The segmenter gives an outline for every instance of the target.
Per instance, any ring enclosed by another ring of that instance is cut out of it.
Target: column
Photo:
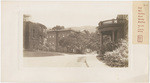
[[[101,31],[100,32],[99,34],[100,38],[100,46],[99,55],[102,56],[101,50],[103,42],[103,35]]]
[[[112,42],[114,42],[114,38],[115,40],[114,36],[115,38],[114,29],[112,32]]]

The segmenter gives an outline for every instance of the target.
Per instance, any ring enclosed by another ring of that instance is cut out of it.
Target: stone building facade
[[[44,24],[29,22],[31,21],[24,21],[23,26],[23,44],[24,50],[33,50],[31,51],[38,50],[44,50],[44,46],[46,37],[46,28],[47,30],[46,26],[42,25]]]
[[[64,52],[67,52],[67,48],[63,47],[62,48],[59,44],[60,39],[67,36],[74,31],[72,30],[68,30],[65,29],[61,30],[51,30],[47,31],[47,42],[49,45],[48,44],[49,48],[49,51]]]

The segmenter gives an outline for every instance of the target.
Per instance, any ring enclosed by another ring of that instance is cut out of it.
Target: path
[[[66,54],[62,53],[61,56],[49,56],[33,57],[24,57],[23,62],[24,60],[24,66],[27,67],[107,67],[104,63],[100,62],[96,57],[96,54],[92,53],[86,54]],[[49,54],[53,54],[51,53],[53,52],[49,53]]]

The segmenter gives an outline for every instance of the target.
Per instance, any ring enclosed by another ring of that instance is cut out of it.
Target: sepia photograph
[[[46,82],[59,82],[57,83],[66,82],[83,82],[112,83],[149,83],[149,1],[110,1],[76,0],[78,1],[73,0],[65,1],[55,0],[41,1],[43,0],[25,1],[2,1],[2,13],[1,17],[2,31],[2,38],[1,69],[1,82],[37,82],[41,83]]]
[[[23,16],[23,63],[25,67],[99,67],[106,68],[121,67],[123,68],[128,67],[129,60],[128,59],[128,14],[122,13],[118,12],[120,11],[115,11],[110,14],[105,14],[108,12],[106,11],[101,12],[105,6],[101,6],[97,4],[93,7],[90,7],[93,5],[89,4],[82,4],[84,5],[79,4],[67,5],[57,4],[57,5],[62,7],[58,7],[53,10],[52,8],[48,10],[50,11],[36,12],[32,11],[29,13],[24,13]],[[77,5],[79,5],[81,9],[78,9]],[[98,8],[101,11],[97,11]]]

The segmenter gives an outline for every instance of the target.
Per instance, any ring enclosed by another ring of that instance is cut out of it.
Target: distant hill
[[[72,29],[78,31],[88,30],[90,32],[95,32],[96,30],[96,26],[83,26],[79,27],[67,27]]]

